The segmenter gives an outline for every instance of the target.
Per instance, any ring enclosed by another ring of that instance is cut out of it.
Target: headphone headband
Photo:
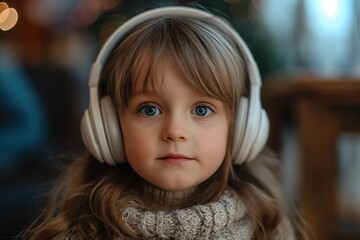
[[[123,24],[108,38],[98,55],[93,65],[89,82],[89,87],[97,87],[100,79],[99,77],[103,66],[117,43],[131,30],[139,24],[157,17],[176,16],[205,19],[208,18],[214,21],[233,38],[238,47],[243,58],[249,74],[249,78],[251,86],[257,85],[261,86],[261,82],[258,67],[250,51],[244,41],[234,29],[224,22],[224,20],[208,12],[194,8],[175,6],[170,7],[162,7],[144,12],[128,20]]]

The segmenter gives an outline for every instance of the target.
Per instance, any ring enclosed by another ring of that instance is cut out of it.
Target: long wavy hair
[[[129,32],[126,37],[119,42],[105,65],[101,75],[100,88],[101,95],[110,95],[120,115],[134,92],[134,87],[140,79],[139,71],[145,71],[144,88],[150,86],[156,89],[162,84],[154,77],[170,62],[189,83],[201,93],[222,100],[228,107],[229,129],[226,155],[220,168],[193,193],[197,197],[188,197],[170,208],[188,207],[196,204],[202,204],[218,200],[226,189],[232,189],[245,205],[254,224],[254,239],[271,239],[274,234],[292,234],[292,225],[289,221],[281,185],[282,173],[279,162],[270,151],[264,149],[252,162],[239,165],[232,165],[232,146],[236,112],[240,97],[248,94],[247,74],[239,50],[227,33],[217,26],[212,19],[205,19],[174,17],[162,17],[143,22]],[[111,239],[115,237],[126,238],[130,236],[134,238],[140,237],[125,225],[119,213],[119,206],[125,208],[129,206],[146,206],[158,209],[164,203],[160,198],[150,202],[143,193],[148,184],[136,174],[129,164],[109,166],[100,163],[88,153],[72,162],[57,183],[50,196],[49,202],[42,215],[30,227],[27,233],[31,239],[47,239],[71,232],[75,233],[79,238],[94,239]]]

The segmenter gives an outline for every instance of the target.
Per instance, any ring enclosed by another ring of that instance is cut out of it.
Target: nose
[[[162,132],[162,139],[166,141],[187,141],[189,136],[188,128],[188,124],[185,117],[177,116],[173,115],[168,117],[164,120],[164,124]]]

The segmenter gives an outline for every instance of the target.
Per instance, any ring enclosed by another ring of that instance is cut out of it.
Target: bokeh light
[[[77,3],[72,11],[70,15],[70,22],[72,26],[79,27],[86,27],[90,25],[96,21],[102,12],[106,11],[115,7],[122,1],[118,0],[106,0],[102,1],[96,0],[82,0]]]
[[[8,11],[4,11],[8,9],[8,5],[4,2],[0,2],[0,24],[6,20],[8,16]]]
[[[78,27],[85,27],[91,24],[96,21],[100,14],[102,9],[102,5],[100,1],[94,0],[84,0],[77,3],[77,4],[74,8],[70,16],[70,21],[71,25]]]
[[[105,11],[113,8],[120,4],[121,1],[119,0],[105,0],[103,3],[103,10]]]
[[[7,4],[4,2],[0,2],[0,29],[3,31],[7,31],[13,28],[16,24],[18,20],[18,14],[15,8],[9,8]]]
[[[36,24],[45,26],[49,27],[60,26],[65,26],[69,27],[82,28],[87,27],[94,23],[100,17],[102,13],[116,7],[120,5],[124,1],[118,0],[68,0],[64,1],[52,0],[33,0],[27,2],[25,6],[25,12],[27,19]]]
[[[322,0],[321,3],[321,5],[322,9],[327,16],[331,18],[336,16],[336,15],[338,11],[339,5],[338,0]]]

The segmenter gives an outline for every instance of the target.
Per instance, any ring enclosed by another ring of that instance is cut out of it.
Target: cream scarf
[[[253,226],[251,221],[247,214],[246,209],[237,196],[230,191],[226,191],[218,201],[202,205],[196,205],[188,208],[169,211],[150,211],[133,207],[129,207],[120,213],[125,224],[135,232],[139,234],[139,238],[148,240],[153,239],[199,239],[248,240],[252,238],[253,230]]]

